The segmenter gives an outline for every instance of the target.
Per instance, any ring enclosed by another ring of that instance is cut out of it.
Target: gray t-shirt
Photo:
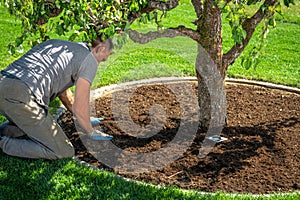
[[[38,102],[44,105],[48,105],[52,100],[64,91],[74,85],[79,77],[83,78],[92,83],[96,73],[98,65],[97,61],[91,52],[89,47],[83,43],[79,43],[61,40],[49,40],[36,46],[29,51],[23,56],[8,66],[4,71],[17,77],[25,82],[31,90],[37,99]]]

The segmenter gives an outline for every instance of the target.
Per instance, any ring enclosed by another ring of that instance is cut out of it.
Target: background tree
[[[67,0],[2,0],[11,13],[22,21],[22,35],[16,39],[15,43],[9,44],[9,49],[13,53],[20,47],[24,41],[27,41],[33,46],[42,41],[48,40],[51,36],[51,32],[55,32],[59,35],[69,34],[69,40],[81,39],[79,40],[90,41],[100,35],[104,39],[128,30],[133,22],[137,20],[142,22],[151,21],[155,21],[159,30],[156,32],[151,32],[143,34],[133,31],[128,31],[134,41],[141,43],[146,43],[156,38],[169,35],[170,31],[174,31],[179,35],[184,35],[198,42],[199,46],[196,67],[203,69],[206,67],[203,63],[208,62],[203,59],[203,55],[202,47],[206,51],[219,71],[220,75],[224,81],[228,67],[239,57],[249,42],[255,30],[261,22],[263,29],[261,36],[262,40],[256,47],[252,49],[251,54],[248,58],[243,60],[245,66],[248,68],[257,64],[257,58],[262,47],[263,41],[268,31],[268,25],[275,25],[274,13],[281,13],[281,5],[289,6],[294,0],[191,0],[195,12],[197,17],[194,22],[195,28],[188,28],[180,24],[176,27],[162,29],[161,20],[168,20],[165,14],[178,6],[180,0],[103,0],[93,1],[79,0],[75,1]],[[210,71],[205,75],[206,69],[201,72],[196,71],[199,85],[200,127],[207,129],[211,120],[211,94],[208,88],[206,77],[212,80],[216,79],[213,75],[218,72]],[[234,43],[230,50],[223,54],[222,35],[222,15],[225,15],[231,27],[231,33]],[[257,10],[252,14],[246,12],[246,7],[256,5]]]

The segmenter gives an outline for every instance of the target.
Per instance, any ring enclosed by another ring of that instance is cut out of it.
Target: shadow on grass
[[[163,199],[176,198],[181,199],[200,198],[202,197],[195,193],[185,193],[175,188],[158,188],[148,185],[140,184],[130,181],[126,181],[122,178],[116,177],[113,173],[97,171],[80,164],[71,159],[64,159],[52,161],[42,160],[44,159],[36,160],[22,159],[8,156],[0,152],[0,200],[11,199],[92,199],[132,199],[133,197],[139,199]]]

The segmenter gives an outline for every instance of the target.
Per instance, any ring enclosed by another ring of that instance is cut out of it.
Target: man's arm
[[[76,83],[74,102],[72,109],[74,115],[79,124],[87,133],[91,133],[93,130],[90,120],[90,104],[89,106],[90,100],[90,84],[86,79],[80,78],[79,78]]]
[[[68,110],[73,113],[72,108],[74,102],[72,93],[70,89],[68,89],[66,90],[58,96],[62,103],[66,108]]]

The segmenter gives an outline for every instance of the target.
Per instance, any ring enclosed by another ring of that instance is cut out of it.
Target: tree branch
[[[166,37],[171,38],[173,38],[179,36],[186,36],[198,42],[200,38],[199,34],[194,30],[187,28],[183,26],[178,26],[180,27],[166,29],[162,31],[151,31],[147,33],[144,34],[134,30],[128,30],[128,32],[130,39],[137,43],[143,44],[148,43],[158,38]]]
[[[227,71],[228,66],[234,62],[235,60],[242,52],[248,44],[255,30],[258,25],[269,13],[267,7],[269,6],[273,6],[278,2],[275,0],[266,0],[260,7],[256,13],[250,18],[246,19],[242,24],[242,28],[247,32],[246,38],[243,39],[241,44],[235,43],[235,44],[227,53],[223,55],[222,62],[223,66]]]
[[[172,9],[178,6],[178,4],[179,0],[170,0],[166,2],[163,2],[159,0],[152,0],[154,1],[149,1],[148,7],[150,8],[157,9],[163,11],[167,11]]]
[[[203,11],[203,4],[202,0],[191,0],[192,3],[198,19],[199,18],[200,18],[201,15]]]
[[[141,15],[145,13],[149,13],[157,9],[163,11],[163,12],[171,10],[176,7],[178,6],[178,4],[179,0],[168,0],[167,2],[163,2],[159,0],[150,0],[146,7],[141,10],[137,12],[133,12],[129,15],[128,20],[131,25],[135,20],[136,19],[141,16]]]

